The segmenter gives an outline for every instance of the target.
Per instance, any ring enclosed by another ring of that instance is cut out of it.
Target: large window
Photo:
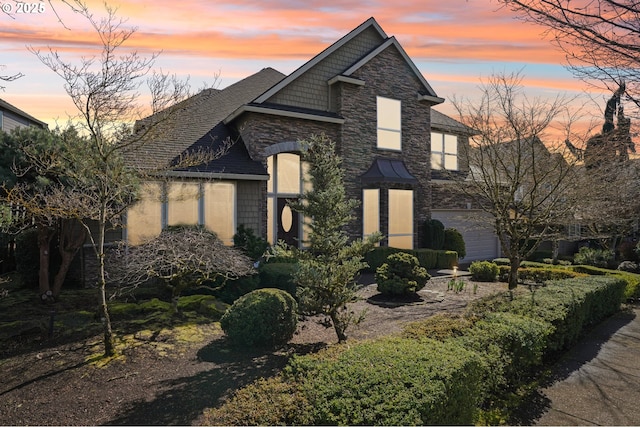
[[[363,209],[363,237],[366,237],[380,230],[380,223],[379,219],[380,215],[379,208],[379,201],[380,189],[363,189],[363,201],[362,205]]]
[[[432,169],[439,170],[443,169],[448,170],[458,170],[458,143],[457,136],[453,135],[436,132],[431,132],[431,165]]]
[[[223,242],[228,245],[232,245],[236,227],[235,221],[236,215],[235,209],[236,203],[236,185],[232,182],[203,183],[203,199],[202,203],[204,222],[206,228],[216,233]]]
[[[382,97],[377,97],[377,147],[381,149],[394,150],[401,151],[401,101]]]
[[[413,249],[413,190],[402,190],[390,189],[388,199],[389,208],[388,215],[389,230],[388,231],[388,246],[403,249]]]
[[[216,233],[225,244],[231,245],[236,228],[236,187],[235,182],[225,181],[204,182],[186,181],[163,184],[158,182],[148,182],[143,184],[141,191],[141,198],[136,204],[128,209],[127,216],[126,238],[129,243],[133,245],[139,244],[158,235],[164,227],[175,225],[203,225],[208,229]]]
[[[131,245],[136,245],[156,236],[162,231],[162,216],[163,192],[161,183],[155,182],[147,182],[142,185],[140,190],[141,198],[136,204],[128,209],[127,216],[126,239]]]
[[[168,226],[181,225],[194,225],[199,224],[199,198],[200,188],[198,182],[178,182],[168,184],[167,195],[167,219],[166,223]]]

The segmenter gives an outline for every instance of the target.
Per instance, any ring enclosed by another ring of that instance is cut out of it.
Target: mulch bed
[[[308,319],[300,324],[298,332],[285,348],[270,352],[241,352],[232,350],[227,346],[222,332],[216,324],[204,325],[206,340],[185,342],[162,334],[153,339],[162,339],[165,351],[158,352],[158,343],[140,339],[122,351],[122,356],[100,368],[88,361],[100,351],[100,337],[51,347],[31,348],[17,355],[0,360],[0,367],[3,379],[0,388],[0,425],[189,425],[198,424],[204,410],[218,405],[235,390],[259,378],[274,375],[285,366],[292,353],[303,354],[337,343],[335,332],[318,324],[316,319]],[[362,300],[352,305],[353,310],[367,310],[365,321],[348,331],[349,340],[369,339],[400,332],[404,323],[425,318],[443,311],[460,312],[471,300],[506,289],[504,283],[479,283],[474,293],[469,282],[463,292],[447,291],[447,279],[432,278],[415,299],[384,301],[372,284],[361,289]]]

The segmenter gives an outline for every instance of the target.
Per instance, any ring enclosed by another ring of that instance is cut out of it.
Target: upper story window
[[[448,170],[458,170],[458,141],[457,136],[449,134],[445,134],[437,132],[431,132],[431,168],[435,170],[439,170],[443,169]]]
[[[389,150],[401,151],[401,101],[377,96],[377,148]]]

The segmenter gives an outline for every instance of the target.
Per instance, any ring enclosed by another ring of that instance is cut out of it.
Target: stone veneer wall
[[[417,101],[419,92],[425,89],[395,47],[389,47],[362,67],[352,76],[365,81],[364,87],[341,82],[337,103],[338,113],[347,119],[343,127],[339,144],[340,154],[343,158],[346,172],[347,193],[350,198],[361,200],[363,187],[358,178],[369,169],[375,158],[380,157],[403,160],[408,170],[418,181],[414,187],[398,184],[373,185],[369,188],[381,188],[380,209],[380,226],[382,234],[387,234],[388,189],[414,189],[414,248],[419,246],[424,220],[430,217],[431,188],[430,183],[430,103]],[[377,95],[402,101],[402,152],[376,149],[377,140]],[[357,219],[348,231],[354,235],[362,235],[362,213],[361,208],[357,213]]]
[[[247,146],[250,155],[255,161],[260,161],[266,166],[267,156],[264,151],[272,145],[282,143],[292,143],[306,139],[314,135],[324,134],[332,140],[337,141],[339,133],[339,125],[336,124],[291,118],[274,115],[250,113],[242,117],[238,124],[238,128],[242,138]],[[257,208],[259,209],[260,227],[255,229],[256,234],[266,238],[267,222],[266,204],[267,198],[267,185],[264,181],[257,184],[260,186],[261,200]]]
[[[299,141],[315,134],[323,133],[336,142],[338,153],[342,158],[345,171],[345,187],[349,198],[362,201],[362,187],[359,177],[368,170],[376,157],[403,160],[408,170],[417,180],[416,186],[381,183],[369,188],[381,188],[380,211],[381,232],[387,234],[388,189],[414,189],[414,246],[419,247],[424,221],[430,217],[431,194],[430,175],[430,103],[418,100],[418,94],[424,92],[424,87],[396,48],[391,46],[359,69],[352,77],[365,81],[365,86],[360,86],[342,82],[331,87],[332,105],[345,120],[343,125],[264,114],[248,113],[237,122],[237,127],[253,159],[266,163],[265,149],[274,144]],[[402,100],[402,152],[377,149],[377,95]],[[360,207],[355,213],[356,220],[347,229],[351,236],[360,237],[362,233],[362,211]],[[266,202],[261,204],[262,228],[266,233]],[[263,200],[266,200],[266,184],[262,183]]]

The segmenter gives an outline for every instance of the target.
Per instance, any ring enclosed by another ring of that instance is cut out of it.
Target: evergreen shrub
[[[233,237],[234,246],[239,249],[254,261],[261,258],[269,246],[268,242],[264,239],[255,235],[253,229],[247,228],[242,224],[238,226],[236,234]]]
[[[595,249],[587,247],[580,247],[579,252],[574,255],[574,264],[581,264],[604,268],[611,267],[615,257],[615,253],[611,250]]]
[[[487,282],[491,282],[495,281],[498,275],[499,271],[498,267],[495,263],[487,261],[473,261],[469,267],[469,271],[472,276],[472,280],[476,281]]]
[[[443,341],[450,338],[462,335],[467,330],[473,326],[473,322],[464,317],[447,313],[438,313],[423,320],[407,323],[403,328],[401,336],[405,338],[416,339],[421,339],[425,338],[434,339],[439,341]]]
[[[444,249],[457,252],[458,258],[463,259],[466,255],[466,247],[465,242],[461,233],[457,229],[453,228],[447,228],[444,232]]]
[[[522,267],[518,269],[518,278],[520,280],[538,283],[543,283],[549,280],[558,280],[579,277],[586,277],[586,274],[567,269],[547,267]],[[501,265],[499,267],[499,280],[502,282],[507,282],[510,269],[510,267]]]
[[[480,397],[480,380],[483,375],[481,358],[476,354],[453,342],[444,343],[432,340],[414,340],[398,338],[384,338],[378,340],[361,342],[339,350],[294,358],[285,371],[286,375],[300,385],[300,389],[307,398],[310,412],[309,424],[317,425],[472,425],[476,406]]]
[[[238,299],[227,311],[222,317],[220,321],[222,328],[231,342],[235,345],[243,347],[273,347],[287,342],[292,338],[297,326],[297,303],[291,295],[281,289],[258,289],[247,294]]]
[[[424,228],[425,232],[424,236],[425,236],[423,244],[424,247],[429,249],[440,250],[444,249],[445,235],[445,228],[442,222],[436,219],[425,220]]]
[[[294,273],[298,270],[299,267],[297,263],[268,263],[266,264],[262,264],[259,268],[259,272],[260,288],[272,288],[284,290],[295,298],[296,296],[296,284],[293,278]]]
[[[547,337],[553,330],[549,323],[524,316],[510,313],[500,312],[487,314],[485,318],[476,322],[473,328],[466,329],[464,335],[455,339],[466,348],[482,354],[487,367],[482,383],[485,397],[501,396],[507,391],[516,389],[526,378],[535,373],[534,368],[542,364]]]
[[[378,268],[375,275],[378,291],[387,295],[406,295],[415,293],[425,286],[430,277],[425,268],[420,266],[416,257],[408,253],[400,252],[388,256],[387,262]]]

